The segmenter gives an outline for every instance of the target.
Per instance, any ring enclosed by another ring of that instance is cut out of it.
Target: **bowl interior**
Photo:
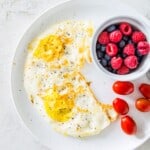
[[[142,20],[139,20],[134,17],[134,18],[126,16],[119,16],[121,17],[116,17],[109,19],[108,19],[102,23],[96,31],[93,37],[92,48],[92,55],[94,62],[99,69],[99,70],[103,72],[108,76],[112,77],[113,79],[126,80],[133,80],[138,78],[147,72],[150,67],[149,61],[150,59],[150,54],[146,55],[143,59],[139,67],[134,71],[128,74],[124,75],[119,75],[112,73],[107,70],[100,64],[98,59],[97,57],[96,50],[96,46],[97,40],[99,35],[104,29],[113,24],[116,24],[122,22],[127,22],[129,23],[136,28],[141,31],[145,34],[148,42],[150,42],[150,39],[149,32],[146,27],[145,24],[143,24]]]

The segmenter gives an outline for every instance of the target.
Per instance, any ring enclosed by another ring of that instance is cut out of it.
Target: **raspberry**
[[[121,41],[122,37],[122,34],[120,30],[116,30],[112,32],[111,32],[109,36],[111,42],[117,43]]]
[[[111,64],[112,68],[116,70],[120,68],[122,64],[123,61],[121,57],[113,57],[111,60]]]
[[[111,56],[111,57],[116,55],[118,52],[118,48],[116,44],[110,43],[106,46],[106,51],[107,55]]]
[[[120,27],[121,32],[125,35],[131,35],[132,31],[132,26],[131,28],[130,24],[126,23],[121,23],[119,29]]]
[[[138,60],[136,56],[132,55],[133,56],[129,56],[125,58],[124,63],[128,68],[133,69],[137,68],[138,62]]]
[[[128,44],[124,47],[123,52],[124,54],[129,55],[134,55],[135,51],[134,45],[132,44]]]
[[[144,41],[146,38],[144,33],[139,31],[135,31],[134,33],[133,31],[132,37],[132,41],[136,43],[141,42],[139,41]]]
[[[123,75],[129,73],[129,68],[124,65],[122,66],[120,66],[122,67],[118,69],[117,74]]]
[[[150,46],[148,42],[144,41],[140,41],[142,42],[139,42],[137,48],[138,46],[138,52],[142,55],[147,55],[148,54],[150,50]]]
[[[103,32],[99,35],[98,40],[98,41],[100,44],[104,44],[104,45],[109,43],[109,37],[108,32],[104,31],[106,32]]]

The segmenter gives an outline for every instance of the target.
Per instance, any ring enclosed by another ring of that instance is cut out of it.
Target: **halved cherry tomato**
[[[137,131],[137,127],[135,121],[129,116],[125,116],[121,118],[121,127],[123,131],[127,134],[131,135],[136,133]]]
[[[135,105],[138,110],[142,112],[149,112],[150,110],[150,100],[144,98],[140,98],[136,100]]]
[[[148,84],[143,83],[143,84],[140,85],[139,89],[142,94],[145,98],[149,98],[150,100],[150,85]]]
[[[118,94],[122,95],[126,95],[130,94],[134,91],[134,87],[133,83],[126,81],[117,81],[113,84],[113,88],[114,92],[116,92]]]
[[[113,100],[113,106],[116,112],[122,115],[124,115],[128,113],[129,109],[129,107],[126,101],[122,99],[118,98],[117,98]]]

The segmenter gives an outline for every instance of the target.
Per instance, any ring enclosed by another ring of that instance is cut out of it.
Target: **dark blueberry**
[[[136,46],[138,45],[134,42],[133,42],[131,38],[128,40],[128,44],[134,44],[132,45]]]
[[[139,64],[140,62],[141,64],[141,62],[143,59],[143,55],[140,54],[138,50],[136,50],[135,53],[136,57],[137,56]]]
[[[129,37],[127,36],[123,36],[123,39],[126,43],[129,39]]]
[[[111,61],[108,61],[108,64],[106,65],[111,66]]]
[[[141,57],[142,56],[138,50],[136,50],[135,53],[137,57]]]
[[[122,57],[122,54],[121,53],[116,56],[118,57]]]
[[[128,56],[126,54],[122,53],[122,56],[121,54],[122,58],[126,58]]]
[[[141,63],[143,59],[143,56],[137,58],[139,63]]]
[[[133,44],[132,40],[130,39],[128,42],[128,44]]]
[[[113,71],[112,67],[107,67],[106,69],[111,72]]]
[[[105,52],[106,48],[105,46],[101,46],[101,50],[100,48],[101,52]]]
[[[112,73],[115,73],[116,75],[117,72],[118,71],[113,69]]]
[[[96,49],[100,50],[99,49],[101,48],[101,46],[98,42],[96,45]]]
[[[107,66],[107,62],[104,58],[101,60],[101,64],[105,67]]]
[[[112,25],[108,27],[107,30],[109,32],[111,32],[117,29],[116,25]]]
[[[119,48],[123,48],[125,46],[126,42],[123,40],[121,40],[118,45],[119,45]]]
[[[123,47],[122,49],[120,48],[119,47],[118,54],[120,54],[121,55],[123,51]]]
[[[106,54],[105,54],[104,58],[108,61],[112,58],[108,55]]]
[[[104,54],[104,53],[98,50],[97,53],[97,55],[98,59],[99,59],[103,58]]]

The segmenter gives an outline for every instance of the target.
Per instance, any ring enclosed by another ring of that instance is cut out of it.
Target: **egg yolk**
[[[41,39],[37,47],[34,52],[34,56],[37,58],[42,59],[47,62],[54,61],[52,60],[59,59],[64,53],[64,45],[60,37],[56,35],[50,35],[46,37],[42,39]]]
[[[44,107],[46,112],[49,117],[56,121],[63,122],[67,121],[71,118],[72,114],[72,110],[74,106],[74,99],[67,94],[60,95],[57,91],[53,90],[49,90],[43,98],[44,102]]]

